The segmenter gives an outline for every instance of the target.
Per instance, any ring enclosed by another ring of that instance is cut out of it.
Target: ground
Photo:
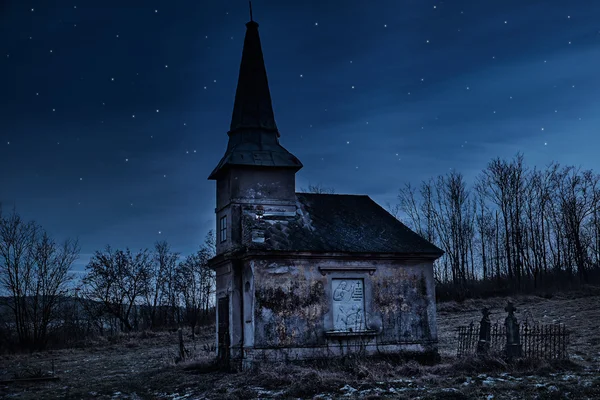
[[[511,298],[518,308],[517,317],[521,320],[528,316],[543,323],[564,322],[571,330],[571,361],[554,364],[544,362],[507,365],[500,360],[459,360],[455,358],[455,327],[480,319],[480,309],[484,306],[492,307],[492,322],[505,316],[503,309],[508,299],[469,300],[462,303],[442,303],[438,305],[438,320],[442,361],[438,365],[424,366],[416,363],[387,360],[346,360],[329,364],[263,366],[252,372],[227,373],[207,372],[202,368],[214,354],[208,346],[214,339],[214,327],[204,329],[194,342],[186,335],[185,342],[189,353],[187,361],[177,362],[178,336],[175,332],[150,332],[118,337],[109,341],[100,337],[83,348],[56,350],[33,354],[0,355],[0,380],[22,376],[43,376],[54,368],[58,381],[0,384],[0,397],[20,399],[197,399],[308,398],[332,399],[336,398],[465,399],[587,399],[600,399],[600,292],[596,290],[548,298],[531,296]]]

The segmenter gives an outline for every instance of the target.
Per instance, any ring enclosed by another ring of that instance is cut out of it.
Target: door
[[[227,363],[229,359],[230,336],[229,327],[229,296],[218,298],[218,331],[217,335],[218,339],[218,352],[217,356],[220,363]]]

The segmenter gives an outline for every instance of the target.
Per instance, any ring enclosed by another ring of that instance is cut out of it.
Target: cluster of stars
[[[434,81],[433,77],[426,72],[424,72],[424,77],[412,76],[410,79],[410,91],[403,90],[401,93],[410,96],[414,94],[412,98],[404,101],[413,101],[419,98],[419,94],[422,93],[422,88],[426,88],[429,84],[429,83]],[[170,114],[170,110],[165,110],[163,103],[157,102],[146,108],[131,108],[122,113],[126,119],[130,114],[132,119],[136,119],[137,120],[129,123],[134,124],[137,126],[140,122],[144,120],[144,109],[154,110],[162,116],[165,114]],[[459,96],[468,97],[476,95],[479,92],[477,83],[470,80],[465,82],[465,80],[456,85],[455,89]],[[164,75],[171,75],[172,73],[177,71],[179,63],[175,58],[162,59],[164,60],[158,62],[156,66]],[[430,37],[425,38],[421,37],[418,44],[428,51],[436,46],[435,45],[441,40],[433,34],[429,34]],[[345,81],[343,87],[346,93],[348,86],[354,91],[351,93],[362,93],[367,85],[360,81],[355,80],[353,84],[349,84],[354,81]],[[317,75],[308,69],[299,74],[297,70],[289,72],[292,79],[298,76],[303,79],[303,84],[309,82],[312,76]],[[110,43],[117,43],[114,40],[112,35],[117,38],[120,38],[121,41],[126,40],[128,36],[126,31],[122,30],[116,34],[114,31],[106,35],[112,42]],[[64,52],[64,48],[54,44],[48,52],[53,54],[52,58],[55,59],[60,58]],[[138,155],[131,153],[126,153],[130,156],[126,158],[119,157],[119,161],[125,159],[125,163],[129,163],[131,158],[131,164],[134,165],[138,163]],[[509,25],[508,30],[514,23],[510,17],[509,19],[495,19],[494,24],[498,26]],[[117,84],[113,85],[111,83],[110,87],[116,87],[124,80],[121,75],[117,74],[113,71],[112,73],[118,78]],[[64,112],[64,107],[59,103],[55,103],[61,112],[55,114],[59,116]],[[568,41],[563,37],[560,41],[562,47],[564,47],[564,43],[567,41],[568,45],[572,45],[572,41]],[[163,178],[167,178],[167,174],[162,174],[159,173],[153,176],[156,179],[160,179],[160,174]],[[99,80],[106,82],[107,75],[110,76],[108,73],[100,76]],[[459,144],[461,148],[467,147],[468,142],[466,140]],[[506,103],[506,93],[497,101]],[[394,153],[391,150],[388,154],[395,154],[395,157],[400,161],[399,153]],[[369,130],[374,130],[377,125],[377,120],[373,125],[369,127]],[[196,150],[185,150],[185,154],[196,153]],[[544,124],[548,123],[548,131],[552,131],[549,121],[543,121]],[[44,56],[47,57],[48,46],[43,49]],[[310,28],[311,20],[308,20],[303,23]],[[5,56],[11,59],[10,62],[15,58],[13,52],[13,58],[9,53]],[[353,60],[344,59],[343,63],[349,62],[349,64],[353,64]],[[506,58],[502,53],[498,52],[499,59]],[[322,106],[318,107],[315,107],[318,113],[323,110]],[[546,127],[540,127],[541,132],[547,133]],[[507,115],[504,109],[500,108],[501,115]],[[414,126],[414,128],[418,134],[423,134],[417,130],[419,125]],[[485,55],[486,60],[489,64],[489,53]],[[369,121],[364,121],[364,119],[360,119],[362,127],[362,121],[366,122],[365,125],[369,125]],[[167,73],[160,67],[164,65],[164,69],[171,69]],[[353,140],[353,146],[357,146],[358,140]],[[42,98],[48,97],[48,94],[43,89],[44,95]],[[489,109],[485,109],[485,113],[489,118]],[[423,39],[426,44],[431,44],[433,45],[425,47],[423,44]],[[314,22],[314,26],[320,26],[319,21]],[[115,77],[110,77],[110,82],[115,82]],[[152,8],[145,10],[146,13],[151,13]],[[381,22],[376,22],[377,26],[381,29]],[[492,113],[497,115],[497,110],[493,108]],[[383,24],[383,28],[388,28],[388,23]],[[513,95],[508,96],[508,100],[513,100]],[[203,90],[208,90],[208,86],[202,86]],[[543,141],[544,146],[548,145],[548,141]],[[234,36],[228,36],[230,40],[234,40]],[[35,92],[35,96],[40,96],[40,92]],[[51,108],[52,112],[56,112],[57,108]],[[346,145],[350,145],[350,140],[346,140]],[[572,15],[567,15],[566,18],[570,20]],[[314,124],[309,124],[308,127],[312,129]],[[446,7],[440,3],[440,8],[442,9]],[[134,110],[138,113],[136,118],[136,114],[130,112]],[[496,60],[496,55],[493,55],[491,59]],[[437,5],[433,5],[433,9],[438,9]],[[154,9],[154,14],[158,13],[158,9]],[[212,79],[213,83],[217,83],[217,79]],[[11,145],[11,141],[6,141],[7,145]],[[164,64],[165,60],[169,61],[170,64]],[[425,126],[428,126],[427,121],[423,121]],[[501,107],[501,106],[495,103],[494,107]],[[31,7],[31,12],[35,12],[35,9]],[[547,64],[547,60],[543,60],[543,64]],[[471,91],[467,95],[464,90]],[[558,110],[554,108],[554,113],[558,113]],[[183,122],[183,127],[187,126],[187,123]],[[425,127],[421,125],[421,130],[425,130]],[[154,136],[150,134],[150,139],[154,139]],[[427,78],[427,84],[423,84],[426,78]],[[83,176],[78,179],[83,182]],[[45,111],[47,111],[50,107],[46,106]],[[205,39],[208,39],[208,35],[204,35]],[[162,108],[155,108],[158,104]],[[328,108],[324,108],[324,112],[327,112]],[[359,169],[359,166],[355,165],[355,169]],[[111,104],[111,99],[106,100]],[[460,11],[460,14],[464,14],[464,11]],[[29,40],[32,40],[32,36],[29,36]],[[516,98],[519,99],[516,92],[515,94]],[[158,235],[162,233],[162,231],[158,231]],[[223,40],[227,38],[224,34]],[[359,66],[361,64],[360,59],[358,63]],[[532,131],[536,130],[534,125]],[[73,6],[74,9],[77,9],[77,6]],[[571,85],[572,88],[575,88],[575,85]],[[431,115],[428,117],[431,122]],[[101,106],[105,106],[104,101]],[[439,117],[435,117],[436,122]],[[146,141],[148,136],[144,136]],[[322,156],[320,160],[325,160]],[[461,32],[460,27],[457,31]],[[55,143],[59,145],[60,141]],[[513,103],[517,104],[518,100]],[[366,132],[367,128],[363,127]],[[228,11],[224,14],[228,15]],[[453,27],[453,31],[457,27]],[[135,74],[139,76],[139,72]],[[211,82],[207,80],[203,82]],[[420,83],[424,85],[418,86]],[[358,86],[359,90],[355,90]],[[100,123],[104,123],[103,119]],[[129,206],[133,206],[132,202]],[[465,85],[468,82],[470,85]],[[341,141],[336,142],[341,144]],[[508,23],[510,19],[511,24]],[[392,24],[394,22],[388,21]],[[32,91],[27,93],[31,94]],[[163,109],[162,113],[159,112]],[[179,122],[177,125],[180,127]],[[28,7],[24,9],[26,11]],[[164,16],[164,13],[160,14]],[[387,33],[392,31],[386,31]],[[307,75],[305,78],[305,72]],[[57,118],[55,115],[53,118]],[[374,132],[368,132],[369,134]],[[12,141],[15,141],[14,137]],[[551,112],[552,109],[548,110]],[[429,8],[427,9],[431,12]],[[63,142],[65,142],[63,137]],[[168,66],[171,64],[171,67]],[[350,164],[349,168],[351,168]]]

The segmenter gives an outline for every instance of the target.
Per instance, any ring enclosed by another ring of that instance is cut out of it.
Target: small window
[[[220,220],[220,242],[225,242],[227,238],[227,216],[223,216]]]

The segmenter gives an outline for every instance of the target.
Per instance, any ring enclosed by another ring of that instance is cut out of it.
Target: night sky
[[[395,202],[399,187],[457,169],[470,181],[494,156],[509,158],[522,151],[528,166],[544,166],[552,161],[600,170],[598,127],[600,123],[600,2],[499,0],[432,2],[419,0],[357,1],[293,1],[254,0],[254,18],[258,23],[281,144],[301,160],[305,167],[297,174],[297,189],[316,183],[335,188],[337,193],[367,194],[382,205]],[[215,182],[206,179],[225,152],[248,13],[248,1],[175,0],[118,0],[50,1],[0,0],[0,201],[7,212],[14,206],[26,219],[34,219],[58,239],[79,237],[82,255],[74,269],[82,271],[91,253],[109,244],[114,247],[149,248],[158,240],[166,240],[185,255],[195,250],[214,224]]]

